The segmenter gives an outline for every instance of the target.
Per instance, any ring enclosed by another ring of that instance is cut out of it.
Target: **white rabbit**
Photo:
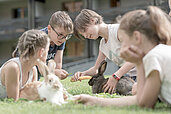
[[[20,98],[24,98],[30,100],[36,100],[38,99],[43,100],[59,105],[66,103],[64,99],[67,95],[66,96],[66,92],[63,87],[58,77],[54,74],[54,70],[56,66],[55,62],[52,60],[49,61],[49,68],[48,70],[48,68],[45,63],[44,64],[41,60],[37,60],[37,64],[40,71],[43,75],[45,79],[41,82],[33,82],[26,85],[23,89],[20,94]],[[51,69],[51,73],[49,70],[50,69]]]
[[[36,89],[38,89],[39,96],[40,94],[40,99],[45,100],[49,102],[54,103],[60,105],[66,103],[64,100],[63,91],[63,87],[60,81],[59,82],[59,78],[53,74],[49,74],[48,77],[48,79],[43,81],[41,85],[42,86],[40,86]]]

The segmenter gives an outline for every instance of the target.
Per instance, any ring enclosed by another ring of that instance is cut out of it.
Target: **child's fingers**
[[[78,80],[80,76],[80,72],[78,72],[74,74],[71,79],[71,82],[74,82],[78,81]]]
[[[121,57],[125,59],[127,61],[131,62],[135,62],[135,60],[139,59],[139,54],[135,52],[135,50],[134,48],[132,52],[131,48],[127,48],[121,52]]]
[[[135,53],[138,53],[142,51],[136,46],[132,45],[128,48]]]
[[[112,94],[116,93],[115,92],[115,87],[114,89],[113,87],[111,95]]]
[[[104,94],[105,93],[109,90],[109,86],[107,85],[104,90]]]
[[[61,72],[60,76],[61,74],[60,79],[63,79],[61,80],[65,79],[68,75],[63,72]]]
[[[76,95],[72,97],[72,100],[76,103],[74,104],[78,104],[81,98],[81,96],[80,95]]]
[[[109,87],[108,93],[112,94],[113,87]]]
[[[129,49],[131,48],[127,48],[122,54],[122,56],[124,56],[126,58],[130,58],[131,56],[135,56],[136,54],[131,50]]]
[[[69,75],[69,73],[63,69],[62,68],[62,72],[67,75]]]
[[[103,87],[102,89],[104,90],[108,85],[107,86],[107,82]]]
[[[74,76],[76,81],[78,81],[80,76],[81,76],[81,72],[77,72]]]
[[[87,100],[88,101],[91,96],[89,95],[83,94],[79,94],[81,95],[77,95],[73,96],[73,101],[74,99],[75,103],[81,103],[86,104]]]
[[[80,98],[80,95],[76,95],[72,97],[74,101],[80,100],[81,96]]]
[[[138,56],[143,57],[144,56],[144,52],[138,47],[131,45],[129,49],[133,52],[137,54]]]

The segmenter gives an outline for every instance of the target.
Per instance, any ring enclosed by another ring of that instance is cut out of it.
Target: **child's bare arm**
[[[146,79],[145,76],[144,71],[143,64],[140,65],[137,65],[137,92],[137,102],[139,106],[144,107],[153,108],[155,106],[156,100],[157,100],[160,89],[161,84],[160,80],[159,73],[158,71],[152,71]]]
[[[63,54],[63,50],[57,50],[54,60],[56,62],[56,66],[55,73],[60,79],[64,79],[69,75],[68,72],[63,69],[62,68],[62,64]]]
[[[98,68],[100,64],[106,57],[100,50],[99,53],[99,54],[96,61],[95,65],[87,70],[82,72],[76,72],[72,78],[72,79],[76,81],[80,79],[78,78],[82,76],[88,76],[86,75],[91,76],[92,76],[96,74],[97,74],[98,70]]]
[[[56,63],[56,67],[57,69],[61,69],[62,67],[63,54],[63,50],[57,50],[56,53],[54,60]]]
[[[19,83],[20,77],[19,79],[20,75],[19,69],[17,63],[13,62],[12,62],[10,63],[5,66],[4,65],[4,69],[5,73],[4,71],[5,79],[5,85],[7,93],[8,98],[13,98],[14,100],[18,100],[19,96],[19,89],[20,81]]]
[[[121,107],[125,106],[136,105],[137,103],[136,96],[127,96],[119,98],[104,98],[96,97],[88,95],[82,94],[83,95],[78,95],[74,96],[74,98],[75,100],[80,102],[81,103],[86,104],[84,105],[89,105],[104,106],[112,106]]]
[[[120,77],[121,77],[128,72],[134,67],[135,67],[134,63],[126,62],[125,62],[123,66],[115,72],[116,75]]]
[[[108,81],[104,86],[103,88],[105,93],[107,91],[112,94],[113,92],[114,94],[115,87],[118,81],[112,77],[110,77]],[[120,77],[121,77],[126,73],[132,69],[135,65],[133,63],[127,62],[120,68],[120,69],[115,72],[115,74]]]

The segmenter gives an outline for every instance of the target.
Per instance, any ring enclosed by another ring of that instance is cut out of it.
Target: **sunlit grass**
[[[150,109],[144,109],[140,108],[137,106],[133,106],[120,108],[114,107],[107,107],[91,106],[87,106],[80,104],[75,104],[75,102],[71,101],[68,102],[68,103],[61,106],[58,106],[50,103],[39,101],[28,101],[21,99],[19,101],[15,102],[14,103],[13,99],[6,99],[1,101],[0,102],[0,114],[138,114],[136,113],[141,114],[170,114],[171,112],[171,108],[166,105],[162,103],[157,103],[157,105],[155,109],[154,110]],[[80,82],[70,82],[70,77],[67,78],[67,79],[60,81],[62,82],[64,87],[67,89],[68,93],[72,94],[73,95],[84,94],[88,94],[93,95],[91,89],[91,87],[87,84],[88,80],[84,80]],[[103,97],[120,97],[120,96],[113,94],[115,95],[103,94],[99,94],[94,96]]]

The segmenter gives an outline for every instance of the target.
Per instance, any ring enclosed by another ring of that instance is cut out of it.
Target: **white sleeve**
[[[159,72],[160,74],[160,79],[163,80],[163,77],[161,76],[163,76],[161,72],[162,71],[160,62],[156,56],[152,55],[150,56],[145,56],[143,60],[144,67],[145,71],[145,76],[148,77],[151,72],[155,70]]]
[[[103,37],[100,41],[99,50],[102,51],[102,48],[104,44],[104,39]]]

